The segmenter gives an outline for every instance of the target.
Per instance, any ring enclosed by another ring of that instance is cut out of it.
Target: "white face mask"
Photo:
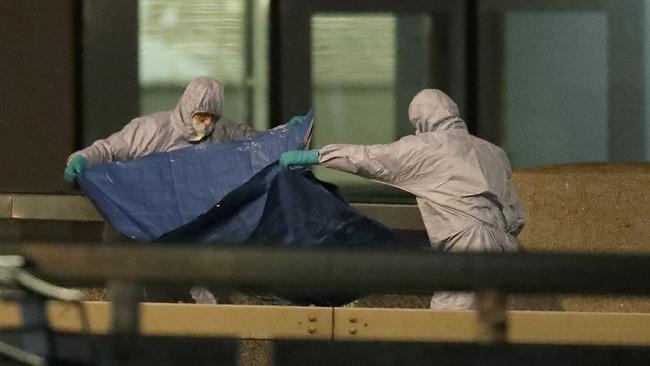
[[[212,132],[214,128],[214,122],[209,127],[195,118],[192,118],[192,124],[194,132],[194,135],[188,140],[194,142],[201,140]]]

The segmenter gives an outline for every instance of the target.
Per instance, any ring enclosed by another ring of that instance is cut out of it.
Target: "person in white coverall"
[[[72,183],[87,166],[114,161],[126,161],[154,153],[170,151],[203,143],[217,143],[241,139],[254,132],[251,128],[223,118],[224,91],[222,83],[209,77],[198,77],[190,80],[174,110],[158,112],[138,117],[129,122],[124,128],[105,139],[98,140],[88,147],[69,155],[64,173],[64,179]],[[171,290],[163,288],[147,287],[145,297],[149,301],[178,301],[178,299],[188,300],[186,290]],[[216,298],[206,288],[194,287],[190,292],[193,299],[200,303],[216,303]]]
[[[97,140],[91,146],[69,155],[64,173],[64,179],[71,183],[87,166],[114,161],[126,161],[153,153],[170,151],[202,143],[215,143],[241,139],[254,132],[251,128],[226,119],[222,117],[223,111],[224,91],[222,83],[209,77],[199,77],[192,79],[173,110],[154,113],[135,118],[121,130],[104,139]]]
[[[224,142],[242,139],[255,131],[251,128],[223,118],[224,91],[222,83],[209,77],[196,77],[190,81],[173,110],[154,113],[135,118],[121,130],[104,139],[97,140],[91,146],[69,155],[64,173],[64,179],[72,183],[87,166],[114,161],[126,161],[154,153],[170,151],[198,144]],[[185,298],[185,290],[171,291],[164,289],[148,288],[147,300],[175,300]],[[196,287],[191,290],[191,297],[198,303],[215,303],[216,299],[206,288]],[[287,125],[304,122],[304,116],[294,116]]]
[[[414,135],[408,135],[390,144],[365,145],[332,144],[317,150],[288,151],[281,156],[280,164],[285,167],[319,164],[331,168],[355,174],[402,189],[415,195],[432,247],[448,251],[515,251],[517,247],[516,237],[525,224],[524,212],[512,182],[511,166],[505,152],[500,148],[469,133],[455,103],[444,92],[433,89],[424,89],[416,95],[409,106],[409,118],[416,131]],[[472,293],[446,292],[436,292],[431,299],[431,309],[456,309],[471,308],[475,301]]]

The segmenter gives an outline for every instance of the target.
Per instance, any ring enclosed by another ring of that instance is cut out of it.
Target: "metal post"
[[[142,287],[133,282],[128,282],[115,280],[108,283],[108,291],[112,302],[111,315],[111,324],[114,337],[114,364],[125,364],[133,355],[132,350],[135,351],[135,341],[138,335],[139,327],[139,301],[141,297]]]
[[[497,290],[485,290],[477,293],[477,306],[479,327],[478,332],[478,341],[485,343],[499,343],[506,342],[507,338],[507,312],[506,308],[507,300],[507,296],[504,292]]]
[[[108,289],[112,304],[112,311],[111,315],[112,331],[114,335],[137,335],[139,328],[139,302],[141,295],[141,287],[135,284],[121,281],[110,281],[108,285]]]
[[[40,295],[36,294],[27,293],[24,298],[19,302],[23,325],[23,346],[25,350],[46,360],[53,359],[54,345],[52,341],[51,332],[48,322],[46,303],[46,299]]]

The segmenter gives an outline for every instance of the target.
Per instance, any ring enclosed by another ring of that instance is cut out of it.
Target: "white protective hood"
[[[80,154],[88,158],[88,165],[114,161],[126,161],[153,153],[170,151],[196,144],[190,141],[194,136],[195,132],[192,126],[192,114],[199,112],[211,113],[214,117],[215,124],[213,132],[198,143],[214,143],[240,139],[255,131],[251,128],[223,118],[224,91],[222,83],[209,77],[198,77],[191,80],[184,91],[176,106],[173,110],[154,113],[135,118],[121,130],[104,139],[97,140],[90,146],[69,156],[68,161],[76,154]]]

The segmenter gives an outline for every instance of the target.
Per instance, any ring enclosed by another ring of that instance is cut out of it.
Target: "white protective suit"
[[[319,150],[319,163],[327,167],[352,173],[411,192],[415,196],[432,246],[449,251],[513,251],[517,249],[516,237],[525,223],[524,213],[511,179],[511,167],[505,152],[495,145],[469,134],[464,121],[460,118],[456,104],[440,90],[426,89],[416,94],[409,107],[409,118],[416,130],[416,135],[406,136],[393,143],[378,145],[353,145],[339,144],[327,145]],[[433,309],[470,308],[473,304],[473,295],[466,293],[440,292],[433,295],[431,305]]]
[[[214,79],[206,77],[198,77],[191,80],[177,104],[174,110],[154,113],[135,118],[121,130],[111,135],[107,138],[98,140],[88,147],[72,154],[68,158],[68,163],[77,153],[86,157],[88,166],[101,163],[116,161],[127,161],[153,153],[170,151],[202,143],[219,143],[243,138],[256,131],[248,127],[226,119],[222,117],[223,109],[224,91],[222,83]],[[192,121],[193,113],[212,113],[215,126],[209,135],[197,142],[192,142],[197,136]],[[199,303],[216,303],[216,297],[206,289],[201,287],[191,288],[191,296]],[[174,296],[174,292],[163,290],[157,295],[164,296]]]
[[[223,86],[219,81],[206,77],[198,77],[191,80],[177,104],[174,110],[154,113],[135,118],[121,130],[104,139],[97,140],[90,146],[74,153],[69,157],[68,161],[77,154],[83,155],[87,160],[88,165],[114,161],[126,161],[153,153],[170,151],[190,146],[198,142],[189,141],[195,138],[196,134],[192,124],[192,114],[201,112],[213,114],[214,124],[213,132],[197,143],[215,143],[224,142],[243,138],[255,130],[248,127],[226,119],[222,118],[223,104]]]

